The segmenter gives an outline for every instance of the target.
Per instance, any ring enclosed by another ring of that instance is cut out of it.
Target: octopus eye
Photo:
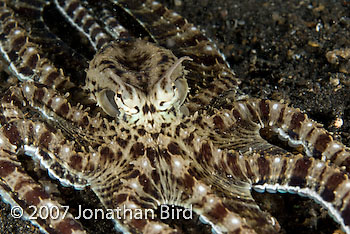
[[[116,93],[111,90],[107,89],[103,89],[97,96],[99,105],[100,105],[107,114],[113,117],[118,117],[121,115],[119,114],[133,115],[138,114],[140,111],[139,105],[143,103],[144,101],[140,99],[135,90],[134,90],[130,93],[126,91],[121,91]]]
[[[115,101],[115,97],[118,96],[122,97],[121,96],[120,94],[115,95],[117,94],[111,90],[105,89],[98,93],[97,97],[98,101],[99,104],[108,115],[115,117],[117,117],[120,113],[118,106]]]
[[[178,105],[181,106],[185,99],[187,95],[188,89],[188,85],[186,79],[182,78],[175,80],[175,87],[173,88],[176,93],[177,93]]]

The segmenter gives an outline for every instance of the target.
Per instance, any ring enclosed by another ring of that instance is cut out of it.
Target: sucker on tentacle
[[[4,3],[0,3],[0,17],[1,19],[0,32],[3,37],[6,37],[1,40],[0,52],[1,50],[2,57],[8,65],[8,70],[21,80],[34,80],[44,84],[67,88],[71,86],[69,79],[54,67],[51,62],[42,56],[40,50],[36,44],[31,42],[27,35],[27,32],[22,28],[14,15],[16,14],[11,9],[4,7]]]

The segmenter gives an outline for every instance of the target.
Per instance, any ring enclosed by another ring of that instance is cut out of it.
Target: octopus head
[[[122,41],[110,43],[99,51],[90,63],[87,73],[87,79],[85,88],[89,90],[98,103],[108,115],[124,120],[130,123],[145,124],[151,124],[163,122],[169,122],[178,117],[185,114],[186,110],[182,105],[188,93],[188,86],[185,77],[186,72],[182,65],[183,60],[192,60],[188,57],[177,58],[171,51],[151,43],[140,40],[130,41]]]

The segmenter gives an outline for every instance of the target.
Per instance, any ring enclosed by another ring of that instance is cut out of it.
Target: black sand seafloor
[[[350,146],[350,140],[350,1],[342,0],[296,1],[273,0],[269,1],[251,0],[242,1],[234,0],[203,0],[199,1],[191,0],[166,0],[161,2],[204,30],[206,35],[213,40],[224,54],[237,76],[241,81],[240,89],[250,96],[275,100],[281,100],[305,111],[313,119],[323,124],[326,129],[334,133],[333,137]],[[310,199],[302,198],[296,195],[266,194],[253,194],[263,209],[271,213],[278,221],[281,228],[280,233],[321,234],[342,233],[337,225],[328,215],[326,211]],[[0,212],[0,233],[40,233],[30,223],[11,218],[9,205],[1,203]],[[91,233],[111,233],[112,223],[91,220],[83,224],[90,226]],[[198,228],[192,227],[201,223],[198,221],[175,224],[186,226],[187,233],[198,233],[202,227],[210,234],[210,227],[203,225]],[[97,198],[91,199],[92,194],[88,192],[80,192],[81,196],[77,198],[93,207],[99,207]],[[68,189],[63,189],[69,198],[75,192]],[[337,51],[343,52],[343,56],[336,56]]]

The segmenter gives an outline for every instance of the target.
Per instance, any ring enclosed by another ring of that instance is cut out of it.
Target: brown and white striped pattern
[[[122,26],[118,20],[114,17],[113,12],[112,12],[108,9],[103,9],[101,13],[102,14],[101,21],[105,23],[106,27],[105,28],[112,36],[113,34],[114,39],[127,39],[131,37],[131,35],[129,35],[129,31],[124,27]]]
[[[34,181],[22,168],[21,164],[16,159],[16,148],[20,146],[19,132],[15,125],[6,125],[2,127],[0,135],[0,165],[1,169],[0,174],[1,177],[0,188],[1,195],[5,201],[13,206],[20,206],[24,211],[24,217],[30,217],[28,216],[34,212],[30,209],[30,206],[36,206],[38,210],[41,207],[53,207],[51,206],[59,207],[59,211],[62,216],[65,211],[59,203],[52,199],[48,193],[44,189],[42,185]],[[36,219],[30,219],[31,222],[38,227],[44,233],[56,233],[56,232],[68,234],[79,233],[86,233],[79,222],[75,221],[72,215],[68,212],[65,217],[61,216],[57,219],[52,218],[43,219],[35,214]]]
[[[63,15],[64,14],[69,21],[74,26],[86,36],[95,49],[96,51],[100,49],[105,45],[113,39],[105,31],[97,22],[94,16],[90,14],[88,10],[77,0],[71,0],[67,1],[61,0],[55,0],[56,5]]]
[[[0,191],[9,195],[4,197],[5,201],[9,203],[13,206],[20,206],[24,211],[24,217],[27,217],[34,212],[28,208],[32,205],[40,209],[40,207],[60,207],[59,213],[64,214],[64,210],[59,203],[50,198],[50,196],[41,185],[36,182],[22,170],[21,166],[17,161],[9,159],[13,156],[1,149],[0,154],[0,165],[2,169],[0,173],[1,179],[7,182],[0,181]],[[44,220],[39,217],[30,220],[34,225],[39,227],[42,232],[53,233],[76,234],[86,233],[79,222],[75,221],[72,215],[68,211],[67,216],[56,219],[51,219],[49,218]]]
[[[69,87],[70,83],[69,78],[65,77],[52,63],[41,55],[38,45],[32,43],[28,36],[28,33],[22,28],[14,15],[14,12],[10,9],[4,6],[0,6],[0,34],[3,39],[0,42],[0,48],[2,56],[8,64],[8,70],[21,80],[32,80],[51,86],[60,87]]]
[[[310,119],[303,113],[299,109],[290,107],[288,105],[266,100],[252,99],[254,100],[240,101],[227,106],[212,117],[212,123],[215,129],[222,131],[232,129],[228,136],[232,137],[226,140],[229,142],[227,147],[232,147],[243,152],[251,151],[253,152],[262,153],[274,146],[269,143],[261,136],[260,131],[263,129],[269,129],[283,141],[287,141],[289,146],[310,157],[321,159],[325,161],[329,160],[339,166],[345,166],[347,172],[349,172],[350,149],[339,142],[332,139],[332,136],[318,123]],[[218,142],[223,141],[218,134],[216,137]]]
[[[228,154],[224,160],[227,165],[227,172],[235,177],[235,173],[239,171],[253,182],[251,187],[260,192],[268,191],[273,193],[278,191],[283,193],[287,192],[294,193],[311,198],[324,206],[335,220],[340,223],[345,232],[349,234],[350,228],[350,181],[347,173],[342,171],[334,165],[313,158],[305,157],[301,155],[287,157],[274,155],[261,157],[259,154],[255,154],[248,158],[244,158],[236,154]]]

